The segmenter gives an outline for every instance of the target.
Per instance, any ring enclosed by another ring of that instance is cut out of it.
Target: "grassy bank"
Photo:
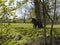
[[[33,29],[33,25],[29,23],[11,23],[11,25],[9,27],[8,24],[5,28],[4,26],[0,28],[0,35],[2,38],[1,37],[0,41],[2,44],[3,45],[13,45],[22,44],[28,42],[34,41],[40,37],[43,37],[43,33],[44,31],[45,30],[41,29],[36,28],[38,29]],[[60,34],[60,24],[58,25],[54,25],[53,34],[53,36],[59,36]],[[45,31],[48,33],[46,33],[48,37],[50,34],[50,27],[52,26],[48,25],[46,26],[47,30]],[[0,26],[1,26],[1,25],[0,24]]]

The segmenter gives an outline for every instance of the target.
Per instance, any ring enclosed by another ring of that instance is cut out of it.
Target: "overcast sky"
[[[31,7],[32,9],[34,7],[34,3],[33,2],[29,0],[29,1],[25,3],[25,4],[21,6],[22,8],[21,9],[17,9],[16,11],[16,15],[19,17],[21,17],[21,15],[25,15],[25,10],[28,14],[30,9],[31,11]],[[59,5],[58,3],[59,7],[56,11],[57,11],[59,15],[60,13],[60,3]],[[16,1],[20,1],[20,2],[24,0],[15,0],[14,2],[14,6],[16,6]],[[4,4],[8,5],[9,1]],[[59,2],[60,0],[57,1]],[[32,4],[31,5],[31,3],[32,3]],[[12,6],[13,6],[13,5],[12,4]]]

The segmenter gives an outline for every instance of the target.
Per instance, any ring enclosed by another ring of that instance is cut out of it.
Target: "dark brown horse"
[[[32,18],[33,27],[36,28],[36,27],[41,28],[43,28],[42,22],[36,19],[37,18]]]

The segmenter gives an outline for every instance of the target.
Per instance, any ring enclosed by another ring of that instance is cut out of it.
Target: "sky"
[[[30,12],[31,8],[34,8],[34,3],[33,2],[29,0],[29,1],[22,5],[21,8],[19,8],[15,10],[16,12],[15,16],[16,14],[18,18],[22,18],[25,14],[26,12],[27,15],[30,14],[29,10]],[[24,0],[15,0],[14,2],[14,6],[12,3],[12,7],[16,6],[14,7],[16,7],[17,2],[16,1],[20,2]],[[4,4],[8,6],[9,4],[8,5],[9,2],[10,1],[8,0],[8,2],[6,2],[6,3]],[[27,16],[26,15],[26,17],[27,17]]]
[[[28,12],[32,9],[30,8],[34,8],[34,3],[33,2],[29,0],[28,2],[27,2],[23,5],[22,5],[20,9],[16,9],[16,13],[17,17],[20,17],[18,18],[23,17],[24,14],[25,16],[25,11],[28,15],[30,13]],[[12,6],[17,6],[15,5],[17,4],[16,1],[20,1],[20,2],[24,0],[15,0],[14,3],[14,5],[12,3]],[[59,6],[59,8],[55,11],[58,12],[59,15],[60,13],[60,4],[56,4]],[[8,1],[8,2],[5,3],[7,6],[9,2],[9,0]],[[59,2],[59,1],[58,0],[58,2]],[[32,3],[32,4],[31,5],[31,3]]]
[[[16,11],[17,13],[15,14],[19,17],[23,17],[25,14],[26,12],[26,15],[29,15],[30,14],[29,10],[30,12],[31,8],[34,8],[34,3],[31,1],[26,2],[25,4],[21,6],[22,8],[21,9],[17,9]],[[27,16],[25,17],[27,18]]]

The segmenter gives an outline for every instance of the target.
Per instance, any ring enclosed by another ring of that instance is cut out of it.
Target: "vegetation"
[[[58,16],[56,15],[59,14],[55,11],[58,10],[55,8],[58,8],[57,4],[57,0],[33,0],[35,1],[31,0],[32,1],[28,0],[19,1],[15,0],[0,0],[0,45],[60,45],[60,24],[58,24],[59,22],[58,23],[56,22],[60,20],[60,17],[59,19],[60,16]],[[34,23],[35,25],[34,26],[36,26],[37,27],[36,25],[35,22],[39,21],[38,22],[40,23],[37,23],[38,25],[39,28],[41,26],[39,25],[43,25],[43,28],[40,29],[38,28],[34,29],[36,28],[33,28],[33,25]],[[18,19],[16,15],[16,13],[20,13],[18,14],[22,13],[20,14],[23,15],[23,19]],[[35,21],[31,25],[31,20],[32,18],[36,18],[37,20],[36,21],[32,20]],[[27,15],[31,17],[29,19],[25,19],[25,16]],[[28,5],[27,7],[26,4],[30,4],[28,3],[32,4],[32,6],[30,5],[31,6]],[[13,16],[13,19],[10,19],[11,16]],[[26,10],[21,10],[19,9],[23,9],[22,8]],[[30,8],[26,8],[29,6]],[[18,12],[16,12],[17,9]],[[26,14],[27,13],[28,13],[30,14]],[[24,11],[24,15],[23,13]],[[52,13],[54,14],[51,14]],[[22,23],[23,22],[25,23]],[[48,24],[50,25],[47,25]]]
[[[32,26],[32,24],[28,23],[30,24],[24,23],[11,23],[11,25],[9,26],[4,27],[0,28],[0,41],[2,44],[3,45],[12,45],[23,44],[27,42],[29,42],[36,41],[39,37],[43,37],[43,29],[40,29],[36,28],[38,29],[33,29]],[[60,36],[60,33],[59,28],[60,30],[60,25],[54,25],[53,36]],[[47,38],[50,34],[49,35],[50,31],[50,25],[47,25],[46,28],[47,28],[46,33],[47,31],[46,35],[47,33]],[[4,24],[7,25],[7,23]],[[7,27],[8,27],[8,28],[7,29]],[[1,33],[2,33],[2,34],[1,35]]]

